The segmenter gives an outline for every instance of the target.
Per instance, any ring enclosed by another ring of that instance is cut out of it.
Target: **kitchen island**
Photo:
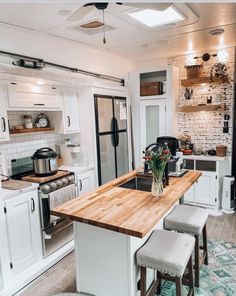
[[[162,197],[158,199],[152,196],[151,192],[144,191],[119,187],[122,184],[127,182],[137,176],[137,171],[133,171],[112,181],[81,197],[68,202],[53,209],[52,214],[70,219],[75,222],[74,227],[77,275],[77,290],[99,296],[137,296],[139,275],[135,262],[135,253],[145,242],[153,230],[157,228],[163,228],[163,219],[173,207],[184,195],[184,194],[198,179],[202,173],[198,171],[190,171],[182,177],[178,178],[170,178],[170,185],[164,189]],[[149,278],[148,283],[150,284],[153,278],[153,271],[149,271]]]

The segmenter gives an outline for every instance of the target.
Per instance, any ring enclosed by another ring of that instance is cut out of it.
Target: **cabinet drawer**
[[[196,170],[204,171],[215,172],[216,172],[216,161],[212,161],[200,160],[196,160]]]

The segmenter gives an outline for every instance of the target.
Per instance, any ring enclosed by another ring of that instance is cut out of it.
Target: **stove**
[[[76,198],[77,193],[74,173],[66,170],[60,170],[55,174],[51,176],[39,177],[34,174],[32,158],[24,158],[22,159],[12,160],[11,172],[13,173],[11,177],[14,179],[21,180],[33,183],[37,183],[39,185],[38,189],[38,193],[40,208],[40,216],[44,258],[73,239],[73,226],[71,221],[66,219],[51,215],[50,210],[63,203]]]

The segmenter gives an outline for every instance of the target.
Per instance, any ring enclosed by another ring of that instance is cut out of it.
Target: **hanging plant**
[[[223,83],[229,83],[230,79],[228,72],[228,66],[227,68],[226,64],[222,63],[218,62],[220,63],[215,63],[211,68],[210,73],[210,77],[211,85],[214,81],[214,77],[219,78],[222,82]]]

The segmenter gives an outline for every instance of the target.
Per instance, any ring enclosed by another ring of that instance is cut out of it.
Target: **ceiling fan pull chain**
[[[103,8],[103,44],[106,44],[105,30],[105,13]]]

